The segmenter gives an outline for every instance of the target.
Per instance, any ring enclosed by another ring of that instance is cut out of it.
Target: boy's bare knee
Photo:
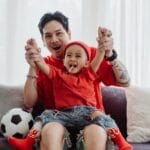
[[[91,115],[92,120],[93,119],[97,117],[98,116],[103,115],[103,112],[101,112],[97,110],[98,111],[94,111]]]
[[[41,135],[45,137],[55,134],[55,135],[59,134],[60,136],[64,134],[65,130],[65,128],[63,127],[64,126],[57,122],[51,122],[47,124],[43,127],[42,132],[42,134]]]
[[[102,127],[96,124],[92,124],[87,126],[84,128],[84,133],[89,132],[101,132],[105,134],[106,132]]]
[[[91,124],[91,125],[86,126],[84,129],[83,135],[86,149],[88,150],[95,149],[99,149],[104,150],[105,148],[106,143],[107,139],[107,135],[105,130],[100,126],[95,124]]]
[[[58,149],[55,147],[63,147],[64,136],[65,132],[65,128],[60,123],[56,122],[51,122],[47,124],[43,127],[41,135],[41,149],[44,148],[44,150],[47,149]]]

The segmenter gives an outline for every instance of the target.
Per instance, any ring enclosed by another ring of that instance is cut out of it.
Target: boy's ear
[[[88,59],[85,63],[84,67],[88,67],[90,65],[90,61]]]

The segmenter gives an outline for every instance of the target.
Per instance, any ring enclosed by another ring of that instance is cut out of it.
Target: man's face
[[[59,59],[62,59],[63,57],[63,52],[65,45],[69,42],[70,38],[70,32],[67,32],[62,25],[62,24],[54,20],[52,21],[51,21],[47,23],[46,24],[43,29],[43,37],[42,37],[44,44],[52,54],[54,56]]]

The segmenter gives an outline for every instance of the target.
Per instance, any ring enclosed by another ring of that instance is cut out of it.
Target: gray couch
[[[121,131],[125,138],[127,136],[126,117],[126,98],[124,89],[120,88],[110,87],[103,87],[102,90],[104,104],[106,113],[110,114],[116,121]],[[13,87],[7,86],[0,86],[0,119],[4,113],[5,113],[10,109],[16,107],[22,107],[22,102],[23,98],[22,91],[23,90],[22,86]],[[134,150],[150,150],[150,143],[142,143],[136,144],[138,143],[132,143]],[[6,139],[2,137],[2,134],[0,137],[0,150],[12,150],[12,149],[7,143]],[[34,110],[33,114],[36,115],[38,112],[39,108],[37,106]],[[42,110],[41,107],[40,109]]]

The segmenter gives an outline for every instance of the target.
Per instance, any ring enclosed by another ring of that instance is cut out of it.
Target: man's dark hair
[[[62,23],[62,25],[67,32],[69,31],[69,25],[68,18],[62,13],[58,11],[57,11],[53,13],[49,13],[51,12],[45,14],[42,16],[38,25],[38,27],[40,31],[41,35],[43,35],[43,29],[46,23],[48,23],[50,21],[54,21],[52,20],[58,21],[61,25]]]

